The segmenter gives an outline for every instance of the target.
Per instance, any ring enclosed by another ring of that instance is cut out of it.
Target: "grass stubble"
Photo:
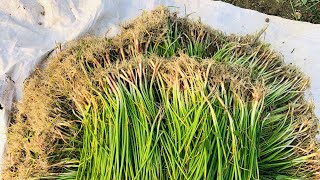
[[[319,147],[315,139],[317,131],[317,119],[313,112],[313,106],[304,99],[304,93],[309,85],[309,79],[294,66],[284,64],[278,54],[252,36],[241,37],[235,36],[226,36],[203,25],[199,22],[192,22],[186,18],[180,18],[163,7],[142,15],[128,24],[123,25],[121,33],[112,39],[84,38],[72,43],[64,50],[52,58],[45,69],[35,71],[25,84],[25,92],[22,102],[17,104],[17,111],[9,128],[6,166],[2,176],[6,179],[204,179],[319,179]]]

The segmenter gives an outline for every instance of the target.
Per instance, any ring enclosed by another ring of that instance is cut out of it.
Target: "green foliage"
[[[168,20],[168,31],[164,40],[152,42],[150,44],[148,47],[148,54],[155,54],[161,57],[167,57],[165,58],[171,57],[175,55],[180,51],[185,53],[189,55],[189,56],[201,59],[202,58],[208,57],[212,54],[208,50],[212,43],[212,39],[204,34],[199,33],[199,34],[186,31],[182,29],[179,21],[172,20]]]

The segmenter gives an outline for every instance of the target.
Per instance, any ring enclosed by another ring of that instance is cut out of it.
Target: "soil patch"
[[[258,0],[260,1],[252,0],[221,0],[223,1],[234,5],[243,8],[251,9],[254,10],[271,15],[279,16],[285,18],[295,20],[305,21],[318,24],[319,22],[320,24],[320,3],[316,4],[315,2],[311,2],[306,4],[302,4],[297,1],[285,0]]]

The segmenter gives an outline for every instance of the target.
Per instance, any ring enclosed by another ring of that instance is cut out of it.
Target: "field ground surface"
[[[318,24],[320,23],[320,0],[221,0],[234,5],[243,8],[255,10],[266,14],[273,15],[289,19],[303,21]]]

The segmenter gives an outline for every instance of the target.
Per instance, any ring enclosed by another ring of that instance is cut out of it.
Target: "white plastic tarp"
[[[294,21],[285,19],[278,17],[266,15],[255,11],[243,9],[222,2],[206,0],[85,0],[0,0],[0,104],[4,107],[0,112],[0,156],[0,160],[3,160],[3,152],[6,141],[6,135],[7,117],[11,107],[11,102],[14,89],[15,100],[21,99],[22,93],[23,81],[27,78],[38,63],[45,58],[50,51],[59,43],[63,43],[69,41],[86,34],[91,34],[101,36],[112,36],[119,32],[119,24],[126,20],[132,19],[138,15],[144,10],[150,10],[161,4],[167,6],[171,6],[173,10],[179,11],[181,15],[192,13],[191,18],[201,18],[202,22],[228,34],[251,34],[261,30],[266,24],[270,25],[262,37],[266,42],[270,43],[272,48],[281,53],[287,63],[292,63],[300,67],[311,79],[312,84],[310,92],[316,105],[316,114],[320,118],[320,83],[318,76],[320,76],[320,62],[318,61],[320,50],[320,25]],[[269,17],[269,24],[264,20]]]

